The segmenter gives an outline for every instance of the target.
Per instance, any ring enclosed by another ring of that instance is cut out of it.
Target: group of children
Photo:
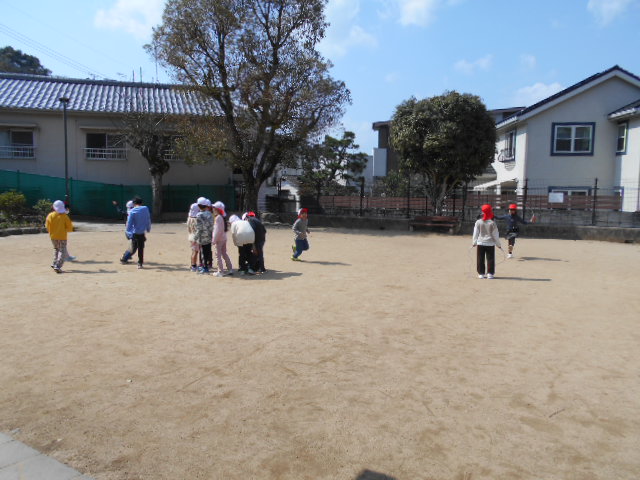
[[[486,204],[481,207],[482,214],[475,223],[472,240],[472,247],[477,247],[476,263],[478,278],[494,279],[495,273],[495,247],[502,249],[497,225],[493,219],[501,219],[507,221],[507,232],[506,236],[508,244],[508,251],[507,258],[512,258],[516,239],[519,233],[518,223],[525,224],[529,223],[517,214],[517,204],[510,204],[508,213],[501,216],[495,217],[491,205]],[[535,222],[535,216],[532,216],[531,222]]]

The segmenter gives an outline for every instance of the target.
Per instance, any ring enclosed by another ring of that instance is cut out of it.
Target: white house
[[[497,151],[493,166],[497,175],[496,180],[479,185],[474,189],[495,191],[514,190],[521,194],[525,183],[545,189],[551,201],[561,201],[565,197],[573,195],[594,195],[593,185],[596,178],[599,189],[609,192],[616,192],[622,196],[622,211],[640,211],[640,77],[615,65],[531,106],[521,109],[511,116],[497,123]]]
[[[147,162],[138,151],[124,144],[121,135],[121,118],[132,109],[152,113],[172,115],[195,115],[203,113],[203,101],[195,94],[179,86],[112,81],[87,80],[5,73],[0,73],[0,169],[65,178],[65,122],[67,133],[67,161],[68,175],[73,179],[125,185],[148,184],[150,179]],[[232,173],[222,161],[208,165],[190,166],[167,150],[166,158],[172,165],[163,180],[165,184],[182,185],[226,185],[232,182]]]

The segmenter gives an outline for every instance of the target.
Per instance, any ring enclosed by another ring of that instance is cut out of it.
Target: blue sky
[[[330,0],[326,13],[331,25],[319,49],[333,64],[332,76],[344,81],[351,91],[353,102],[343,119],[344,127],[355,132],[362,151],[371,153],[377,139],[371,128],[372,122],[390,119],[397,104],[410,97],[424,98],[452,90],[479,95],[490,109],[528,105],[616,64],[640,76],[640,0]],[[151,28],[160,22],[164,0],[136,0],[30,1],[0,0],[0,46],[10,45],[38,58],[55,75],[82,78],[93,76],[115,79],[171,82],[170,76],[154,63],[142,47],[150,40]]]

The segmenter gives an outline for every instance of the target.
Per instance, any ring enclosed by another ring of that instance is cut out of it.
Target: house
[[[564,205],[573,196],[590,198],[595,195],[620,196],[620,210],[633,212],[640,210],[640,78],[616,65],[573,85],[535,104],[520,110],[496,124],[497,134],[497,151],[493,165],[497,175],[496,180],[475,186],[475,190],[487,190],[499,192],[507,190],[521,192],[526,184],[549,196],[549,202]]]
[[[125,144],[122,135],[122,119],[127,112],[136,111],[172,115],[199,115],[205,113],[204,101],[194,93],[180,86],[111,81],[73,79],[20,74],[0,73],[0,169],[56,177],[65,177],[65,169],[71,179],[113,184],[134,185],[149,184],[150,178],[147,162],[138,151]],[[172,166],[163,178],[164,185],[226,185],[232,182],[232,171],[221,161],[206,165],[188,165],[168,149],[164,156]]]
[[[579,207],[586,208],[595,195],[617,197],[611,208],[629,212],[640,211],[640,78],[617,65],[571,86],[533,105],[526,107],[489,110],[496,122],[497,135],[496,154],[491,166],[477,181],[474,190],[495,193],[514,192],[521,195],[525,189],[548,198],[549,206],[571,208],[570,199],[580,198]],[[390,122],[373,122],[373,129],[379,133],[378,148],[374,149],[374,169],[376,175],[383,175],[397,167],[398,159],[389,142]]]

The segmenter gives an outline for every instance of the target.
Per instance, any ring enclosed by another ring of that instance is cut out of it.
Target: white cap
[[[196,202],[196,204],[201,205],[202,205],[206,206],[208,201],[205,197],[199,197]]]
[[[212,206],[212,204],[210,200],[209,199],[205,199],[206,201],[206,206],[210,206],[208,207]]]
[[[132,200],[128,200],[130,201],[127,201],[126,206],[127,209],[131,209],[134,208],[134,204]]]
[[[57,200],[53,202],[53,207],[54,211],[60,214],[66,213],[66,208],[64,202],[60,200]]]
[[[220,210],[223,216],[226,216],[226,209],[224,203],[220,201],[216,201],[212,206],[217,209]]]
[[[189,215],[191,217],[196,217],[200,210],[198,206],[198,203],[194,203],[190,206]]]
[[[235,222],[240,220],[240,219],[237,215],[233,214],[235,215],[231,215],[231,217],[229,219],[229,223],[231,224]]]

